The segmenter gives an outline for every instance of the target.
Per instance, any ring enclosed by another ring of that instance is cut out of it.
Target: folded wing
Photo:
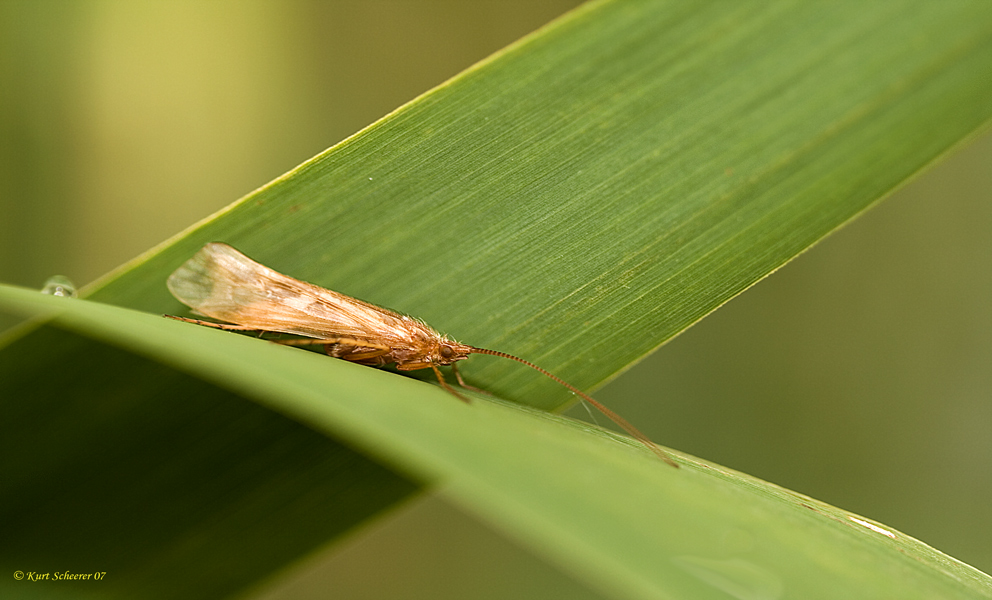
[[[168,286],[173,295],[196,312],[218,320],[268,331],[287,333],[316,338],[342,337],[383,342],[400,342],[408,337],[406,322],[411,319],[393,312],[281,274],[252,260],[226,244],[214,242],[207,245],[169,277]]]

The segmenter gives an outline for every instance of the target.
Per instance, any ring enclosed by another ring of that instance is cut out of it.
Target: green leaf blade
[[[212,382],[233,389],[318,431],[362,447],[421,482],[434,484],[469,510],[540,551],[564,569],[606,593],[628,597],[712,597],[715,590],[761,597],[791,595],[810,597],[982,598],[992,596],[992,579],[899,532],[765,482],[688,456],[678,456],[683,468],[673,469],[635,442],[574,421],[496,399],[478,398],[468,405],[433,386],[307,352],[96,303],[49,298],[30,291],[0,286],[0,305],[25,313],[57,314],[57,325],[126,345],[130,350],[200,375]],[[204,595],[206,570],[196,565],[197,549],[182,537],[164,550],[145,548],[127,554],[145,558],[136,571],[119,553],[128,531],[109,528],[98,546],[89,539],[96,534],[85,527],[62,538],[66,559],[89,547],[89,559],[121,566],[123,582],[107,582],[113,596],[137,593],[151,580],[161,585],[178,564],[189,576],[161,589]],[[193,529],[204,536],[208,551],[228,550],[209,564],[236,564],[242,552],[257,559],[283,539],[270,520],[254,521],[272,508],[253,506],[262,500],[287,502],[296,482],[263,485],[261,496],[245,493],[231,515],[222,513]],[[346,491],[357,483],[333,469],[338,457],[329,464],[332,478],[316,498],[291,501],[299,511],[337,518],[343,502],[329,490]],[[167,490],[162,498],[142,498],[141,507],[163,505],[157,516],[164,523],[204,511],[204,504],[175,505],[177,500],[202,497],[202,490]],[[209,426],[199,443],[214,447],[181,454],[192,460],[202,456],[223,457],[231,440],[247,438]],[[80,521],[91,508],[84,504],[61,503],[28,514]],[[223,468],[215,473],[222,481],[194,480],[231,501],[223,483],[247,483]],[[137,476],[114,487],[127,499],[149,492],[148,480]],[[32,548],[32,529],[14,528],[8,539],[14,548]],[[84,422],[75,430],[82,448],[90,448],[101,431]],[[230,430],[271,432],[262,414],[260,419],[233,423]],[[253,462],[273,453],[271,447],[255,444],[241,450]],[[274,456],[269,477],[281,478],[280,459]],[[310,487],[312,474],[303,469],[293,474]],[[99,481],[77,488],[83,499]],[[227,574],[230,579],[249,576],[241,571]]]
[[[160,279],[207,241],[223,240],[287,274],[420,317],[464,342],[523,355],[585,388],[599,385],[883,197],[991,118],[992,86],[978,74],[992,65],[992,15],[982,4],[852,6],[781,2],[761,7],[632,2],[589,5],[452,80],[261,190],[98,288],[93,298],[154,311],[177,311]],[[569,402],[569,394],[517,366],[476,360],[465,367],[475,381],[523,402]]]

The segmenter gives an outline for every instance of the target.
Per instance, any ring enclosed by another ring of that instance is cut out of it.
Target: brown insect
[[[528,361],[506,353],[461,344],[439,333],[422,321],[281,274],[250,259],[227,244],[214,242],[208,244],[169,277],[167,284],[172,294],[196,313],[224,322],[220,323],[170,316],[175,319],[231,331],[252,331],[292,334],[312,339],[270,340],[285,345],[320,345],[330,356],[369,366],[382,366],[393,363],[402,371],[432,368],[443,388],[462,400],[468,400],[447,383],[438,367],[450,365],[459,385],[467,389],[482,391],[465,384],[455,362],[468,358],[470,354],[485,354],[511,359],[535,369],[578,395],[648,447],[663,460],[674,467],[679,466],[642,433],[610,409],[565,381]]]

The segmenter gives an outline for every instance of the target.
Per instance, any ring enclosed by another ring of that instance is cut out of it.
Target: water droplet
[[[66,276],[56,275],[49,278],[45,283],[40,293],[51,295],[65,297],[77,297],[77,293],[75,285]]]
[[[892,539],[896,539],[896,535],[893,533],[879,526],[865,520],[857,518],[853,516],[847,516],[848,519],[876,532],[886,536]]]

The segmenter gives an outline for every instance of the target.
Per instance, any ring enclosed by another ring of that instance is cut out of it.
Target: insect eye
[[[443,346],[440,351],[441,356],[445,358],[451,358],[454,354],[453,349],[447,346]]]

